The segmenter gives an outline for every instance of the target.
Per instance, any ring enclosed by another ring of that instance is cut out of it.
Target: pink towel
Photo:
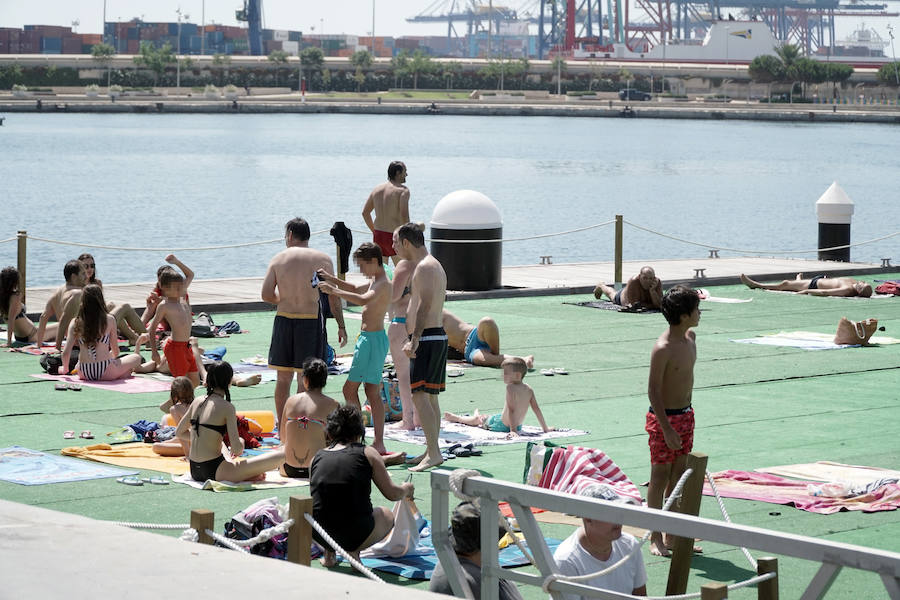
[[[68,383],[78,384],[86,387],[90,387],[126,393],[140,393],[170,391],[171,383],[145,377],[131,377],[124,379],[105,381],[94,381],[82,380],[76,376],[68,375],[61,376],[43,373],[30,375],[31,377]]]
[[[820,514],[831,514],[842,510],[870,512],[896,510],[900,505],[900,484],[885,484],[867,493],[855,497],[837,498],[810,495],[807,490],[807,485],[811,482],[790,480],[773,475],[751,472],[729,470],[712,474],[720,495],[724,497],[753,500],[778,504],[792,504],[799,509]],[[703,495],[714,495],[707,481],[704,486]]]
[[[610,499],[617,499],[638,505],[642,503],[641,494],[637,488],[617,465],[605,453],[596,449],[571,446],[556,448],[542,475],[538,487],[575,494],[592,485],[603,484],[610,493]]]

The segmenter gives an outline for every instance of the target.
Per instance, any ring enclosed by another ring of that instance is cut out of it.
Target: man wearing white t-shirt
[[[560,575],[575,576],[597,572],[615,564],[634,550],[639,543],[632,535],[622,532],[622,525],[583,518],[583,525],[559,545],[553,556],[558,565]],[[618,568],[606,574],[580,583],[607,590],[641,596],[646,596],[646,569],[639,549],[631,558]],[[596,485],[586,488],[581,492],[581,496],[610,500],[603,486]],[[578,600],[584,597],[572,594],[562,594],[563,600]]]

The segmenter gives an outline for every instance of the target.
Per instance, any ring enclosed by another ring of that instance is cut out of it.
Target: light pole
[[[177,31],[176,72],[176,88],[180,94],[180,73],[181,57],[180,59],[181,30],[182,18],[186,21],[190,15],[182,13],[180,6],[176,11],[178,24]]]
[[[725,26],[726,37],[725,60],[726,66],[729,62],[729,44],[730,30],[730,26]]]
[[[894,38],[893,29],[892,25],[888,24],[887,27],[891,41],[892,53],[892,58],[894,63],[895,77],[897,85],[900,86],[900,73],[898,73],[898,66],[896,60],[894,45]]]
[[[372,0],[372,29],[371,33],[372,39],[372,53],[373,59],[375,56],[375,0]]]

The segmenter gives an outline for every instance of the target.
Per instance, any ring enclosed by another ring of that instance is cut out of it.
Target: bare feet
[[[431,459],[427,456],[417,465],[408,469],[409,471],[416,472],[421,472],[426,470],[432,468],[436,467],[443,463],[443,458],[439,458],[436,460]]]
[[[384,446],[383,442],[378,443],[372,442],[371,447],[375,449],[379,454],[383,455],[388,454],[388,453],[385,446]]]
[[[393,466],[398,465],[405,464],[406,458],[405,452],[392,452],[381,456],[386,466]]]
[[[528,369],[533,369],[534,367],[534,355],[524,356],[523,358],[525,362]]]
[[[413,457],[406,459],[406,464],[417,464],[423,460],[426,456],[425,452],[423,454]]]
[[[247,387],[259,384],[261,381],[261,374],[257,373],[258,374],[245,374],[243,375],[239,374],[234,376],[232,380],[232,385],[239,387]]]
[[[331,568],[337,564],[335,552],[329,550],[325,550],[324,555],[320,559],[320,564],[327,568]]]
[[[670,556],[669,549],[663,541],[663,537],[661,532],[652,532],[650,540],[650,551],[652,555],[666,557]]]
[[[745,274],[741,274],[740,277],[741,282],[747,286],[752,289],[757,289],[761,287],[761,286],[749,278]]]
[[[395,423],[390,424],[386,424],[386,429],[393,430],[397,430],[412,431],[417,428],[415,424],[406,422],[402,420]]]

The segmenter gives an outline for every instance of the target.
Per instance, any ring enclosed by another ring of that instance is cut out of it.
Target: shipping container
[[[79,35],[76,37],[69,37],[63,38],[61,50],[63,54],[82,54],[82,41]]]
[[[290,31],[289,34],[289,41],[300,42],[302,38],[302,33],[298,31]]]
[[[83,44],[93,45],[102,43],[102,34],[81,34],[81,40]]]

